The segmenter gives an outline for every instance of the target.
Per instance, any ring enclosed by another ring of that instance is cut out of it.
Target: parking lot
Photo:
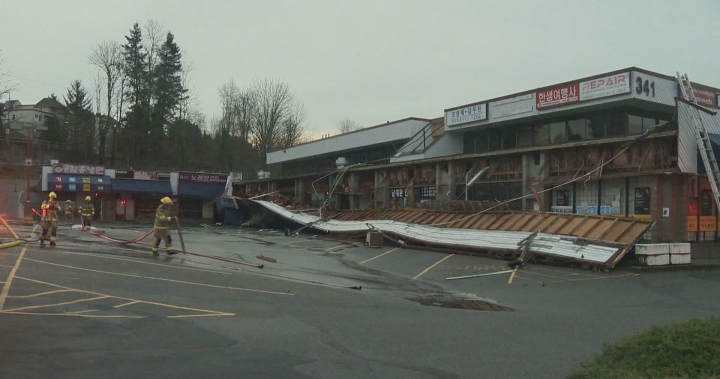
[[[311,235],[286,237],[279,231],[193,227],[185,232],[187,250],[200,255],[152,256],[146,246],[114,244],[81,232],[61,229],[58,247],[41,247],[36,243],[0,251],[0,333],[1,337],[0,378],[165,377],[169,378],[224,377],[364,378],[371,377],[428,378],[523,377],[560,378],[600,351],[604,342],[613,342],[651,325],[719,314],[720,271],[713,269],[639,274],[621,268],[608,273],[530,264],[511,274],[505,261],[387,246],[369,249],[359,241],[346,241]],[[108,228],[105,234],[126,240],[144,233],[144,229]],[[445,278],[489,274],[471,279],[449,280]],[[263,270],[240,264],[264,264]],[[30,229],[22,227],[17,233],[28,236]],[[277,261],[273,263],[256,258],[261,255]]]

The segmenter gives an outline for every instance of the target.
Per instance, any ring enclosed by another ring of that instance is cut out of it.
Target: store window
[[[485,133],[480,133],[476,135],[475,140],[475,152],[480,153],[487,152],[489,148],[488,147],[488,135]]]
[[[474,134],[472,133],[464,133],[463,140],[463,151],[466,155],[467,154],[475,152],[475,148],[474,143],[475,145]]]
[[[496,130],[492,131],[490,131],[488,135],[488,143],[489,149],[490,151],[497,150],[501,149],[502,147],[500,132]]]
[[[643,117],[638,116],[634,115],[628,115],[628,130],[629,134],[640,134],[644,132],[643,125]]]
[[[538,146],[542,146],[550,144],[549,137],[549,127],[546,123],[542,125],[535,125],[533,128],[533,145]]]
[[[592,115],[588,118],[587,123],[587,131],[589,139],[602,138],[606,136],[605,130],[605,126],[607,121],[607,117],[602,115],[596,114],[598,115]]]
[[[626,128],[627,121],[627,117],[620,113],[614,113],[607,115],[606,134],[607,137],[617,137],[627,135]]]
[[[588,135],[586,131],[586,119],[577,119],[568,121],[568,141],[580,141],[588,139]]]
[[[559,143],[563,143],[567,141],[566,126],[566,121],[558,122],[550,123],[549,125],[550,139],[550,143],[555,144]]]
[[[516,130],[511,130],[513,131],[507,131],[503,132],[502,137],[502,147],[503,149],[507,149],[516,148],[517,146],[517,134]]]
[[[533,142],[533,131],[531,127],[527,126],[519,129],[517,133],[517,143],[518,147],[527,147],[532,146]]]

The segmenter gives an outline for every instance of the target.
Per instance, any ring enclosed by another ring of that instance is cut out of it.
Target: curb
[[[646,272],[644,273],[653,272],[683,271],[688,271],[708,269],[716,269],[720,268],[720,262],[719,264],[697,265],[682,265],[658,266],[654,267],[650,266],[633,266],[626,268],[635,273]]]

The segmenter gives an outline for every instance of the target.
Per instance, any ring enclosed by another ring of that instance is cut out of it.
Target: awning
[[[707,133],[711,143],[716,161],[720,162],[720,134]],[[697,167],[698,173],[702,174],[706,172],[699,150],[697,152]]]
[[[114,192],[117,193],[144,194],[167,195],[172,195],[172,190],[171,185],[169,181],[145,180],[123,179],[113,179],[112,183]]]
[[[221,196],[225,189],[225,183],[209,183],[197,182],[183,181],[178,183],[178,196],[192,197],[210,200],[214,200]]]

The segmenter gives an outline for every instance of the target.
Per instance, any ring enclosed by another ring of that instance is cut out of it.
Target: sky
[[[155,19],[171,32],[193,66],[192,83],[207,119],[220,114],[218,87],[231,78],[242,88],[255,78],[274,78],[288,83],[307,110],[308,124],[317,133],[333,132],[339,120],[348,117],[367,127],[408,117],[434,118],[443,116],[443,109],[632,66],[673,76],[676,71],[686,72],[693,81],[720,88],[719,54],[720,27],[716,21],[720,10],[720,1],[562,0],[527,1],[403,0],[235,0],[231,1],[211,0],[125,0],[116,2],[68,0],[3,0],[0,47],[8,70],[20,88],[11,97],[29,105],[52,93],[61,95],[75,78],[92,87],[92,70],[87,57],[95,45],[107,39],[122,42],[134,23]]]

